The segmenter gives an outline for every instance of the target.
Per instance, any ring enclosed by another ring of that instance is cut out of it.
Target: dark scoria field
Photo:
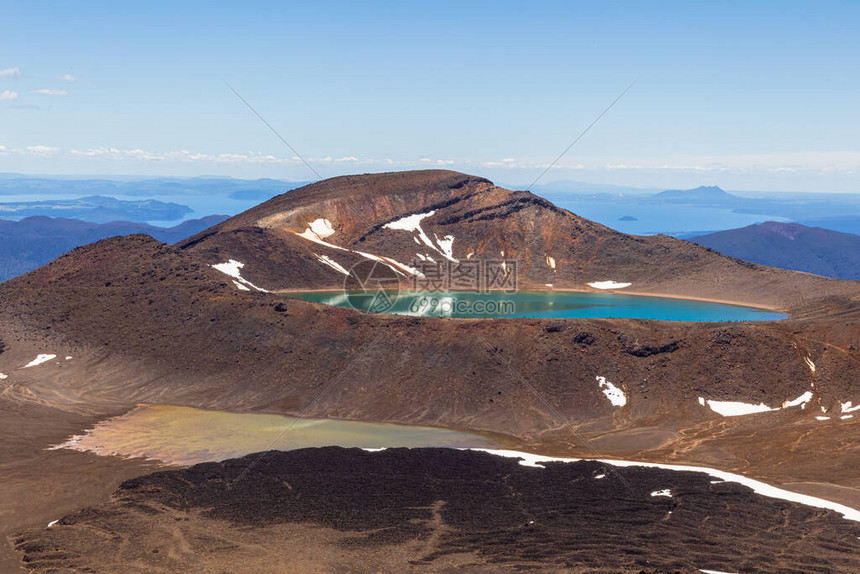
[[[637,467],[611,469],[601,462],[546,463],[546,468],[523,466],[517,460],[480,452],[445,449],[394,449],[378,452],[332,448],[269,453],[231,488],[231,484],[257,456],[153,474],[124,482],[109,502],[69,515],[52,528],[27,532],[14,539],[27,567],[38,572],[66,568],[77,571],[171,572],[344,571],[502,571],[521,570],[695,572],[699,569],[768,572],[860,571],[860,526],[833,512],[763,497],[738,484],[716,481],[706,474]]]

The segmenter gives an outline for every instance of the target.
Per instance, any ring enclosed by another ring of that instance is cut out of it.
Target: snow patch
[[[628,287],[632,285],[632,283],[622,283],[609,280],[607,281],[591,282],[586,284],[591,287],[604,290],[611,289],[620,289]]]
[[[704,406],[706,405],[714,411],[723,416],[739,416],[776,410],[762,403],[757,405],[734,401],[721,401],[709,400],[699,396],[699,403]]]
[[[39,365],[56,358],[57,354],[38,354],[36,358],[21,368],[26,368],[35,366]]]
[[[423,242],[427,246],[436,251],[452,262],[459,262],[453,257],[452,248],[454,237],[449,235],[440,240],[434,233],[438,247],[428,236],[421,226],[421,221],[435,214],[435,210],[427,212],[409,215],[384,225],[382,229],[401,230],[418,234],[414,238],[419,245]]]
[[[417,232],[420,235],[424,235],[423,229],[421,227],[420,223],[422,220],[435,214],[435,210],[434,210],[421,214],[413,214],[383,225],[383,229],[401,230]]]
[[[331,223],[328,219],[320,218],[308,223],[309,227],[300,233],[294,233],[298,236],[308,240],[333,249],[348,251],[348,250],[340,246],[327,242],[324,239],[334,234],[335,232]]]
[[[806,404],[812,399],[813,395],[811,391],[807,391],[795,399],[790,401],[786,401],[782,404],[781,408],[785,409],[786,408],[797,406],[799,405],[803,409],[805,409]]]
[[[545,255],[546,259],[546,262],[549,267],[554,270],[556,270],[556,263],[555,259],[551,256],[547,254]]]
[[[70,360],[74,357],[70,356],[66,356],[65,359],[66,360]]]
[[[47,528],[51,528],[58,523],[59,523],[59,518],[58,520],[54,520],[48,523]]]
[[[460,261],[453,257],[453,244],[455,237],[452,235],[447,235],[440,239],[435,233],[434,236],[439,246],[439,250],[446,259],[453,262],[458,262]]]
[[[605,463],[617,467],[636,467],[659,468],[668,470],[690,472],[702,472],[724,481],[737,483],[752,489],[755,493],[772,498],[790,501],[814,507],[833,510],[849,520],[860,522],[860,510],[827,500],[778,488],[748,477],[706,467],[618,460],[604,461]],[[584,459],[571,459],[545,456],[509,450],[481,449],[462,449],[479,451],[510,458],[520,458],[520,465],[543,468],[542,464],[548,462],[576,462]]]
[[[420,224],[422,220],[435,214],[435,210],[426,213],[410,215],[384,225],[382,229],[403,230],[419,234],[415,238],[417,243],[419,238],[426,245],[434,250],[439,251],[424,231]]]
[[[330,267],[336,271],[343,274],[348,276],[349,272],[345,268],[335,261],[326,255],[314,254],[320,262]]]
[[[663,496],[664,497],[672,497],[671,490],[669,489],[661,489],[663,490],[654,491],[649,494],[653,497]]]
[[[8,378],[8,375],[1,373],[0,374],[0,380],[3,380]]]
[[[821,421],[830,420],[830,417],[828,416],[816,416],[815,419]]]
[[[810,370],[813,374],[816,372],[816,366],[812,361],[809,356],[805,356],[804,360]]]
[[[852,401],[848,401],[840,404],[841,408],[841,412],[846,413],[854,412],[855,411],[860,410],[860,405],[852,406]]]
[[[235,280],[233,280],[233,284],[240,290],[244,291],[248,291],[252,290],[250,288]]]
[[[598,381],[599,385],[605,396],[609,399],[613,406],[622,407],[626,405],[627,399],[623,391],[601,376],[596,376],[596,380]]]
[[[849,414],[847,415],[841,415],[840,418],[842,420],[853,418],[854,415]]]
[[[544,285],[547,287],[552,288],[553,286],[553,284],[552,283],[548,283]]]
[[[596,479],[601,479],[605,478],[606,475],[604,474],[600,474],[593,477]]]
[[[374,255],[369,253],[356,251],[355,253],[364,257],[384,264],[400,275],[404,275],[407,273],[421,278],[425,277],[423,273],[414,268],[396,261],[394,259],[387,257]]]
[[[324,218],[319,218],[307,224],[309,227],[302,233],[306,234],[309,232],[321,240],[335,234],[331,221]]]
[[[225,263],[211,265],[211,267],[226,274],[234,279],[234,284],[241,284],[247,288],[244,290],[249,290],[253,289],[262,292],[268,293],[268,291],[255,285],[246,279],[242,278],[240,270],[245,266],[245,264],[234,259],[230,259]]]

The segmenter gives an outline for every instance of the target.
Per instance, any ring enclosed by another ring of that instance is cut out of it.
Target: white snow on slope
[[[800,405],[802,409],[805,409],[806,404],[812,399],[813,395],[811,391],[807,391],[801,395],[793,400],[783,402],[781,408],[787,408],[796,406]]]
[[[8,378],[8,375],[1,373],[0,374],[0,380],[3,380]]]
[[[773,498],[795,502],[815,507],[833,510],[849,520],[860,522],[860,510],[827,500],[781,489],[747,477],[711,468],[685,465],[676,465],[657,463],[647,463],[635,461],[611,460],[603,460],[602,462],[618,467],[639,467],[658,468],[676,471],[703,472],[715,478],[744,485],[761,495]],[[481,449],[462,449],[480,451],[511,458],[521,458],[520,465],[543,468],[540,463],[549,462],[575,462],[584,459],[570,459],[538,455],[509,450]]]
[[[821,421],[830,420],[830,417],[828,416],[816,416],[815,419]]]
[[[606,290],[609,289],[620,289],[628,287],[632,285],[632,283],[622,283],[609,280],[607,281],[591,282],[586,284],[594,288]]]
[[[453,257],[453,244],[455,237],[452,235],[448,235],[440,239],[434,232],[434,236],[439,246],[439,250],[446,259],[453,262],[459,262],[459,260]]]
[[[390,258],[352,250],[331,243],[324,240],[334,234],[335,232],[331,223],[328,219],[320,218],[308,223],[308,227],[304,232],[298,233],[293,232],[298,236],[323,246],[342,251],[346,251],[355,253],[367,259],[373,260],[384,264],[400,275],[404,275],[404,272],[423,278],[425,276],[417,270],[409,266],[398,262]],[[438,249],[430,243],[428,244],[438,251]],[[325,256],[316,255],[319,258]],[[349,273],[345,270],[340,272]]]
[[[853,412],[859,410],[860,410],[860,405],[854,406],[852,406],[852,401],[846,401],[848,402],[841,403],[841,412],[846,413]]]
[[[248,291],[252,290],[250,288],[235,280],[233,280],[233,283],[239,290],[244,291]]]
[[[721,401],[709,400],[699,396],[699,403],[704,406],[706,405],[714,411],[723,416],[739,416],[776,410],[762,403],[757,405],[734,401]]]
[[[596,380],[598,381],[599,385],[605,396],[609,399],[613,406],[620,407],[626,405],[627,399],[623,391],[601,376],[596,376]]]
[[[349,272],[341,265],[326,255],[314,254],[320,262],[332,268],[336,271],[343,274],[348,276]]]
[[[58,520],[54,520],[48,523],[47,528],[51,528],[59,522],[59,518]]]
[[[418,238],[426,245],[434,250],[439,251],[438,247],[436,247],[424,231],[420,223],[422,220],[435,214],[435,210],[421,214],[413,214],[389,223],[383,226],[383,229],[387,229],[409,231],[418,234]]]
[[[21,368],[26,368],[36,366],[56,358],[57,354],[38,354],[36,358],[27,364]]]
[[[376,261],[384,264],[400,275],[404,275],[407,273],[421,278],[425,277],[423,273],[412,267],[401,263],[389,257],[379,256],[364,252],[356,251],[354,252],[368,259]]]
[[[308,236],[312,236],[320,240],[322,240],[334,234],[335,232],[331,223],[330,220],[323,218],[320,218],[308,223],[308,227],[304,232],[299,235],[308,239],[315,240]]]
[[[664,497],[672,497],[670,489],[661,489],[663,490],[654,491],[649,494],[653,497],[663,496]]]
[[[244,267],[244,263],[231,259],[224,263],[211,265],[211,267],[226,274],[234,279],[234,284],[240,284],[246,287],[246,291],[252,289],[262,292],[268,292],[268,291],[255,285],[249,281],[242,278],[240,270]]]
[[[816,369],[816,366],[812,361],[810,357],[806,356],[804,360],[812,373],[815,373]]]
[[[708,406],[712,410],[723,416],[740,416],[762,412],[775,411],[791,407],[800,406],[803,410],[813,397],[812,391],[806,391],[795,399],[784,401],[780,407],[776,408],[769,407],[763,403],[757,404],[752,404],[736,401],[720,401],[705,399],[703,396],[698,398],[699,404],[703,406]]]
[[[453,255],[453,248],[454,236],[449,235],[440,239],[435,233],[434,235],[436,243],[431,240],[421,226],[421,221],[435,214],[435,210],[427,212],[409,215],[384,225],[382,229],[402,230],[417,233],[416,244],[422,242],[427,246],[440,254],[447,259],[453,262],[460,262]]]
[[[547,254],[545,255],[546,259],[546,262],[549,267],[554,270],[556,269],[556,263],[555,259],[551,256]]]
[[[853,418],[854,415],[849,414],[847,415],[841,415],[840,418],[842,420]]]
[[[383,229],[401,230],[408,231],[417,232],[424,242],[430,245],[432,245],[421,227],[420,222],[424,219],[430,217],[435,214],[435,210],[433,210],[428,212],[409,215],[388,223],[383,226]]]

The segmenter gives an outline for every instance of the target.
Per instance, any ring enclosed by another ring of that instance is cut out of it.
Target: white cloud
[[[212,154],[182,150],[162,152],[154,152],[141,149],[125,149],[101,147],[83,150],[73,149],[69,151],[69,155],[80,158],[119,160],[135,160],[159,162],[167,161],[190,162],[239,163],[268,164],[293,164],[301,161],[297,158],[290,158],[280,157],[268,154],[250,153],[230,153]]]
[[[68,95],[69,91],[62,89],[34,89],[33,93],[45,95],[59,96],[63,96]]]
[[[5,90],[0,93],[0,101],[5,100],[18,100],[18,93],[14,91],[9,90]]]
[[[19,77],[21,75],[19,67],[11,67],[13,68],[8,68],[0,70],[0,79],[4,79],[15,78]]]
[[[60,148],[51,146],[38,145],[34,146],[28,146],[24,149],[30,154],[43,157],[47,157],[52,156],[59,152]]]
[[[829,152],[798,152],[771,154],[742,154],[717,156],[693,155],[684,155],[649,157],[578,157],[576,162],[561,160],[552,170],[621,172],[629,171],[754,174],[849,174],[860,172],[860,151],[833,151]],[[515,160],[511,158],[483,161],[479,165],[486,168],[544,169],[549,164],[550,159]],[[470,162],[458,162],[467,166]]]
[[[59,77],[59,79],[70,82],[75,82],[80,80],[79,78],[71,74],[67,73]]]

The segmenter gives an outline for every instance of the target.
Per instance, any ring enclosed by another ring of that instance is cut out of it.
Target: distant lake
[[[725,304],[677,299],[604,293],[577,293],[557,291],[504,293],[454,292],[426,293],[405,292],[369,293],[346,293],[342,291],[322,292],[292,292],[285,296],[323,304],[356,308],[363,311],[373,311],[412,316],[466,318],[632,318],[674,321],[718,322],[729,321],[763,321],[784,319],[786,315],[762,309]]]

